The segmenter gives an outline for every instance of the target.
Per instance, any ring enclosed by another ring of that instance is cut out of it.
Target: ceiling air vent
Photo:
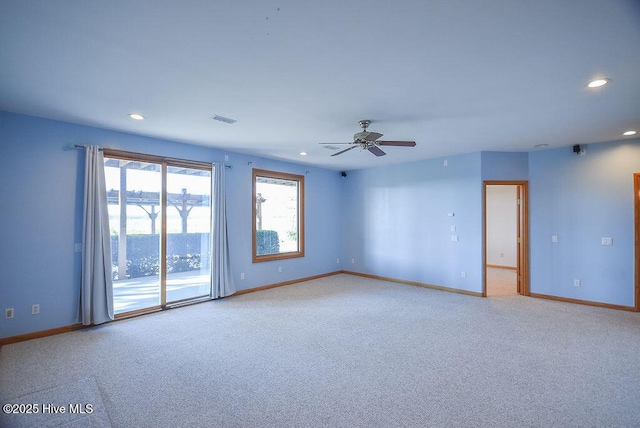
[[[233,124],[237,122],[237,120],[221,116],[217,115],[213,115],[212,119],[229,124]]]

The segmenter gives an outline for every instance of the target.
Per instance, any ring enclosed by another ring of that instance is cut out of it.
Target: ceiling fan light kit
[[[331,155],[332,156],[336,156],[358,147],[364,150],[366,150],[378,157],[386,155],[386,154],[379,146],[413,147],[417,146],[415,141],[388,141],[378,140],[384,135],[380,133],[367,131],[368,126],[371,124],[371,120],[359,120],[359,126],[364,130],[355,134],[354,135],[354,141],[349,143],[334,143],[337,144],[347,144],[352,146]]]

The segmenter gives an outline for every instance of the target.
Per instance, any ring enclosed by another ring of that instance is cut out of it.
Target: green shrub
[[[279,253],[279,239],[277,231],[269,230],[257,230],[256,233],[256,247],[257,255],[275,254]]]
[[[167,273],[181,272],[200,269],[204,266],[208,267],[210,254],[208,250],[209,234],[195,233],[176,233],[167,235]],[[131,278],[158,275],[160,270],[159,255],[160,237],[156,234],[132,234],[127,236],[127,259],[126,264],[127,268],[126,277]],[[111,235],[112,272],[115,279],[118,274],[118,248],[119,240],[117,235]],[[202,242],[208,243],[203,248]]]

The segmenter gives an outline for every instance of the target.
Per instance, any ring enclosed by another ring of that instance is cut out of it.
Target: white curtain
[[[101,324],[114,319],[113,296],[110,238],[103,154],[100,148],[96,146],[86,146],[85,151],[85,172],[84,195],[82,269],[80,297],[80,312],[83,325]]]
[[[225,196],[225,166],[222,164],[216,164],[214,168],[213,235],[213,244],[212,255],[213,259],[212,286],[212,298],[216,298],[228,296],[235,293],[236,289],[230,267]]]

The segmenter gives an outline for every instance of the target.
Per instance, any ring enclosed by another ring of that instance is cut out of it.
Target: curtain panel
[[[114,319],[112,270],[109,223],[103,152],[98,146],[85,146],[85,167],[82,254],[82,266],[80,300],[80,317],[83,325],[101,324]]]
[[[213,220],[213,249],[212,254],[213,260],[212,265],[214,268],[212,274],[212,298],[216,298],[228,296],[236,292],[236,287],[233,278],[230,265],[227,226],[225,186],[225,167],[222,163],[214,166],[214,210],[212,218]]]

